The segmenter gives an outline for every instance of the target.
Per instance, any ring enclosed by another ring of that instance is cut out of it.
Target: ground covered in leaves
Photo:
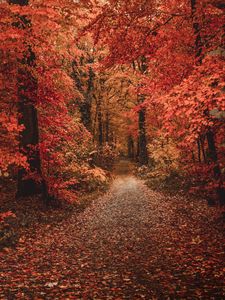
[[[225,299],[224,281],[225,261],[223,231],[223,220],[216,207],[208,207],[204,201],[193,201],[180,197],[169,197],[149,189],[139,180],[128,174],[118,174],[109,191],[103,196],[93,201],[91,205],[80,212],[74,211],[58,222],[40,222],[38,226],[25,230],[14,248],[5,248],[0,255],[0,299],[174,299]],[[117,170],[122,171],[124,163],[121,163]]]

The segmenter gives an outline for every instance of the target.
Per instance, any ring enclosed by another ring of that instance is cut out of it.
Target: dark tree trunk
[[[25,128],[22,132],[20,136],[19,142],[20,146],[20,150],[27,155],[28,162],[30,166],[30,171],[37,174],[39,177],[41,174],[41,169],[40,154],[38,148],[39,139],[38,124],[37,110],[33,103],[34,99],[36,95],[37,87],[37,82],[28,71],[20,70],[18,76],[18,113],[19,117],[18,120],[19,124],[23,124]],[[30,178],[28,172],[24,168],[20,168],[18,172],[17,198],[18,197],[26,196],[30,195],[34,195],[41,192],[41,187],[43,185],[34,180]],[[28,56],[23,58],[23,60],[19,62],[25,65],[33,66],[35,61],[35,56],[30,47]],[[30,25],[30,21],[25,17],[21,17],[21,24],[17,23],[12,25],[17,26],[26,30],[26,25]],[[28,5],[29,1],[27,0],[10,0],[8,4],[16,4],[22,6]],[[30,144],[34,148],[30,150]]]
[[[203,137],[200,137],[200,141],[201,145],[202,153],[204,161],[204,163],[208,163],[207,162],[206,156],[204,143],[205,139],[205,136],[201,136]]]
[[[195,50],[197,62],[197,64],[201,64],[202,62],[202,42],[200,32],[200,26],[198,20],[197,22],[196,14],[196,10],[197,0],[191,0],[191,5],[193,21],[193,27],[195,35]]]
[[[208,130],[207,134],[206,135],[208,146],[209,153],[209,158],[210,160],[214,165],[213,169],[214,175],[215,180],[219,183],[219,185],[217,189],[217,194],[221,205],[225,205],[225,189],[224,189],[222,180],[221,171],[218,161],[217,151],[215,142],[215,138],[214,134],[212,130]]]
[[[81,121],[85,127],[88,131],[91,131],[91,110],[90,99],[86,99],[85,102],[81,103],[80,105]]]
[[[139,118],[138,122],[139,134],[138,141],[139,139],[138,146],[138,160],[141,165],[147,165],[148,163],[148,156],[147,145],[146,128],[146,124],[145,120],[146,116],[146,112],[145,108],[142,107],[138,113],[138,118]],[[147,60],[145,56],[141,56],[139,60],[137,62],[139,71],[143,74],[147,74],[148,67]],[[138,101],[140,104],[144,102],[145,98],[145,95],[141,94],[142,95],[138,95]]]
[[[109,117],[109,113],[107,110],[106,115],[105,130],[105,139],[106,143],[109,143],[110,141],[110,134],[109,130],[110,131]]]
[[[116,149],[116,144],[114,142],[114,135],[115,135],[113,131],[111,129],[110,134],[110,144],[112,148],[112,149]]]
[[[128,139],[128,157],[132,159],[134,158],[134,142],[132,136],[129,136]]]
[[[140,145],[139,140],[139,135],[137,139],[136,153],[136,158],[138,162],[139,159]]]
[[[91,115],[92,97],[92,93],[94,86],[94,77],[95,75],[91,67],[90,66],[88,76],[88,80],[87,91],[85,95],[85,99],[81,106],[81,119],[84,125],[90,132],[92,131],[91,124],[92,124],[91,119]]]
[[[201,160],[201,148],[200,139],[197,140],[198,152],[198,161],[200,164]]]
[[[193,163],[194,162],[196,161],[194,151],[191,151]]]
[[[100,148],[103,144],[103,130],[102,115],[101,108],[99,105],[98,116],[98,141]]]
[[[139,112],[139,163],[142,165],[147,165],[148,163],[148,158],[147,145],[146,134],[145,117],[145,113],[146,113],[144,108],[141,108]]]
[[[85,86],[83,85],[80,77],[81,75],[79,74],[77,62],[74,60],[72,64],[72,69],[73,69],[72,73],[72,77],[74,78],[76,85],[76,86],[81,94],[83,95],[84,99],[79,105],[80,109],[81,116],[81,120],[84,126],[91,132],[92,132],[92,126],[91,117],[92,97],[92,93],[94,86],[94,79],[95,75],[91,67],[89,68],[88,75],[87,87],[83,87]]]
[[[25,127],[20,137],[20,148],[22,153],[24,151],[27,156],[29,165],[30,167],[30,171],[35,173],[40,177],[41,171],[40,153],[37,147],[39,141],[38,126],[37,111],[33,104],[25,103],[24,97],[19,97],[19,123],[24,125]],[[41,184],[34,180],[30,178],[28,173],[24,168],[20,168],[18,172],[18,176],[17,195],[15,196],[19,197],[38,194],[42,192]],[[30,145],[34,147],[34,149],[30,150]]]

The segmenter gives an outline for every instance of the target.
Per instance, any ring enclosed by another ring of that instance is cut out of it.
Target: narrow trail
[[[74,215],[57,226],[51,226],[41,225],[35,233],[22,241],[18,248],[7,254],[1,255],[0,280],[0,299],[150,299],[223,299],[225,295],[223,288],[224,254],[223,237],[221,229],[215,221],[215,212],[201,202],[193,202],[176,197],[168,198],[161,194],[149,190],[142,182],[130,174],[126,162],[121,162],[116,169],[116,177],[108,193],[93,202],[84,212]]]

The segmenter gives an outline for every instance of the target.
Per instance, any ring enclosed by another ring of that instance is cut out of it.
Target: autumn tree
[[[215,129],[209,126],[209,127],[206,131],[206,137],[208,145],[208,156],[210,161],[214,164],[213,171],[215,179],[218,183],[217,191],[219,199],[220,199],[221,203],[225,204],[225,189],[223,186],[223,182],[221,174],[220,163],[219,165],[217,150],[215,138]],[[204,52],[208,50],[207,49],[208,44],[206,40],[202,38],[199,16],[199,12],[198,10],[202,8],[199,7],[200,1],[195,0],[191,0],[191,6],[193,17],[193,27],[195,35],[195,39],[196,61],[197,65],[201,65],[204,56]],[[206,156],[204,152],[204,144],[201,143],[200,137],[197,142],[198,143],[198,147],[199,161],[200,159],[200,152],[202,147],[203,156],[206,161]],[[208,106],[204,112],[206,117],[210,119],[210,112]],[[213,2],[212,4],[219,8],[224,8],[221,6],[221,2]],[[223,47],[223,44],[218,44],[217,47]],[[223,27],[219,24],[221,27],[219,28],[220,32]],[[222,33],[222,37],[224,37],[225,33]],[[212,39],[211,35],[208,39]],[[206,50],[204,51],[204,47]],[[214,83],[217,84],[217,82]]]
[[[29,42],[30,41],[24,41],[24,45],[25,49],[23,57],[18,63],[20,65],[18,69],[18,106],[19,124],[24,126],[19,138],[20,151],[26,155],[30,170],[30,172],[35,173],[41,177],[41,170],[40,153],[38,149],[39,138],[39,134],[37,110],[35,105],[37,94],[37,81],[28,69],[31,68],[35,65],[35,55]],[[31,178],[27,178],[28,174],[26,169],[20,168],[18,172],[18,180],[17,195],[18,197],[22,196],[33,195],[40,192],[40,183]],[[29,19],[25,15],[19,16],[18,14],[14,17],[18,19],[11,25],[15,26],[24,31],[24,35],[32,34],[32,25]],[[24,6],[28,5],[30,1],[22,0],[10,0],[9,3]],[[43,181],[42,184],[46,184]]]
[[[91,124],[91,111],[93,96],[93,91],[94,83],[93,85],[95,74],[92,65],[94,62],[93,47],[90,42],[85,41],[84,43],[80,42],[77,46],[80,51],[80,55],[72,61],[72,76],[74,79],[77,88],[82,95],[82,99],[79,99],[79,104],[81,116],[81,120],[84,125],[90,132],[92,131]]]
[[[20,167],[19,178],[18,195],[32,194],[42,190],[47,197],[59,188],[59,184],[55,182],[57,178],[61,178],[61,183],[70,182],[57,173],[63,162],[59,159],[60,153],[56,151],[59,147],[58,133],[63,122],[67,119],[68,125],[72,123],[68,108],[69,100],[80,92],[75,88],[69,74],[71,74],[71,63],[77,53],[75,39],[76,30],[80,25],[80,19],[82,15],[81,5],[84,11],[90,7],[90,1],[79,3],[68,1],[62,5],[60,2],[46,3],[39,1],[11,1],[10,4],[1,3],[2,24],[1,29],[2,42],[1,51],[4,63],[1,67],[7,76],[1,83],[1,90],[3,94],[1,121],[3,128],[1,132],[1,139],[5,141],[1,146],[1,153],[7,153],[7,161],[1,159],[1,168],[5,173],[10,168],[15,172],[14,166]],[[62,131],[60,140],[65,142],[72,136],[85,134],[85,131],[74,125],[68,133],[66,128]],[[56,168],[54,177],[49,172],[50,162]],[[11,150],[7,139],[9,135],[15,148]],[[55,119],[49,114],[55,113]],[[9,76],[14,80],[10,82]],[[12,45],[15,50],[11,51]]]
[[[178,7],[175,1],[170,1],[166,3],[161,3],[157,1],[146,2],[138,1],[111,1],[103,6],[102,12],[91,24],[96,39],[108,45],[109,53],[104,62],[105,67],[115,64],[130,64],[134,61],[143,57],[148,61],[148,75],[143,77],[140,86],[140,94],[146,95],[144,105],[148,110],[147,123],[147,130],[150,144],[153,139],[158,138],[174,142],[180,150],[180,166],[186,166],[193,175],[193,170],[201,169],[205,184],[215,190],[216,186],[223,185],[218,175],[218,166],[224,162],[222,139],[224,127],[222,118],[215,117],[217,110],[222,115],[223,107],[222,102],[223,97],[222,90],[224,79],[221,69],[224,62],[223,54],[224,26],[223,3],[219,1],[200,1],[195,8],[195,2],[182,1]],[[199,162],[201,151],[205,163],[197,164],[195,152],[197,152]],[[212,177],[206,175],[214,169],[216,182],[212,183]],[[196,64],[196,58],[202,60],[202,65]],[[219,159],[216,152],[216,148],[220,148],[219,153]],[[217,130],[216,138],[211,134]],[[205,144],[207,138],[208,148]]]

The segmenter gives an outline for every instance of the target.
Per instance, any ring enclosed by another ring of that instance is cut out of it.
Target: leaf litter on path
[[[194,201],[179,197],[168,197],[147,188],[141,181],[130,175],[116,177],[110,190],[103,196],[96,200],[84,211],[78,215],[74,213],[71,217],[58,224],[40,226],[34,234],[28,231],[19,241],[17,248],[3,252],[0,258],[0,299],[221,299],[225,298],[224,281],[224,240],[222,224],[217,222],[218,215],[215,209],[207,207],[204,201]]]

